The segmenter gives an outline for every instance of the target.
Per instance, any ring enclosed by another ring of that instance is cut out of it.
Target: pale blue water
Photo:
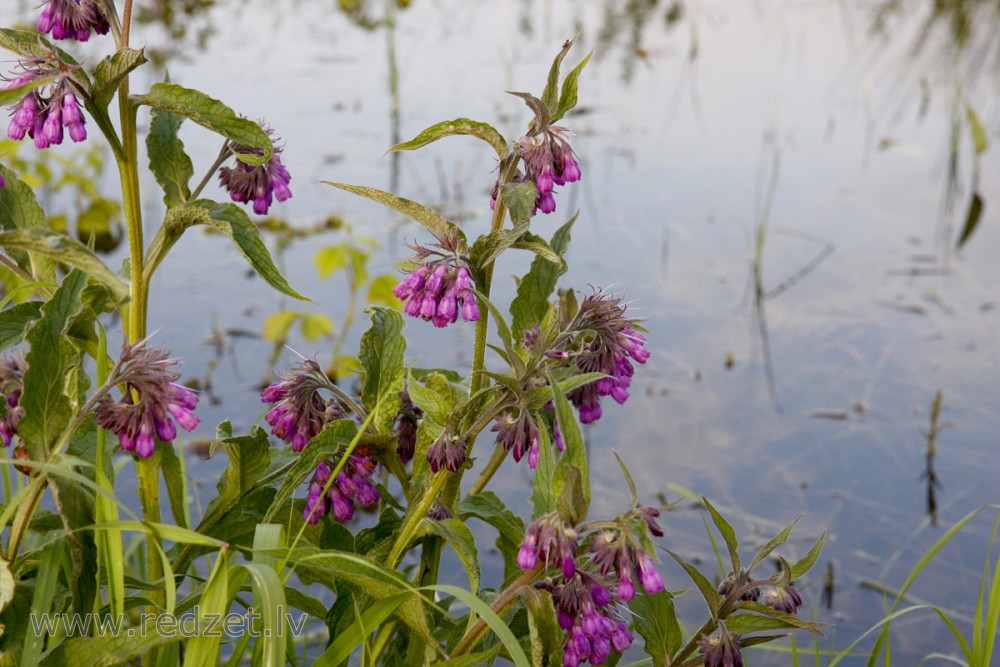
[[[565,38],[581,33],[574,61],[592,47],[598,52],[581,80],[581,112],[566,118],[584,169],[584,182],[562,189],[556,214],[535,218],[534,230],[546,236],[579,207],[565,286],[612,285],[646,320],[652,359],[637,375],[632,398],[589,430],[596,516],[621,512],[628,499],[610,449],[629,464],[645,502],[677,498],[673,483],[707,496],[728,512],[748,546],[762,543],[783,524],[802,516],[787,555],[798,558],[824,529],[828,546],[804,587],[808,614],[835,626],[835,645],[843,647],[882,616],[882,595],[858,585],[865,578],[899,586],[912,562],[952,523],[982,503],[997,502],[1000,353],[1000,264],[996,261],[1000,232],[1000,153],[992,144],[980,157],[979,191],[987,205],[978,230],[960,253],[953,249],[972,188],[972,149],[965,107],[971,105],[994,144],[1000,127],[994,40],[1000,9],[980,10],[966,54],[935,24],[924,46],[916,47],[928,9],[915,2],[875,34],[876,2],[685,2],[682,18],[668,25],[668,4],[652,2],[636,47],[627,26],[606,44],[597,39],[622,2],[416,0],[396,16],[401,136],[406,139],[437,120],[465,116],[494,123],[512,140],[528,120],[526,108],[503,90],[540,90],[549,62]],[[406,253],[401,241],[424,238],[419,229],[377,206],[318,183],[327,179],[389,188],[394,181],[385,149],[392,144],[385,31],[362,31],[330,2],[221,2],[196,21],[214,29],[202,54],[186,39],[174,44],[191,58],[169,66],[173,81],[210,92],[251,118],[265,117],[282,135],[295,198],[273,211],[302,226],[336,213],[389,249],[376,262],[382,271]],[[279,307],[306,308],[340,319],[345,305],[341,277],[320,283],[310,258],[335,235],[296,242],[281,256],[290,281],[318,305],[292,305],[246,274],[239,256],[223,239],[194,233],[184,237],[155,279],[150,328],[186,360],[190,375],[206,374],[212,327],[259,331],[265,317]],[[397,191],[465,217],[466,231],[476,235],[488,225],[492,151],[470,138],[453,138],[401,158]],[[967,528],[922,577],[912,593],[970,617],[993,517],[984,514]],[[270,345],[232,336],[213,378],[222,405],[201,410],[205,435],[224,417],[243,430],[263,412],[255,393]],[[765,292],[792,278],[827,246],[833,250],[817,268],[764,305],[775,393],[769,390],[762,341],[748,287],[757,225],[773,171],[778,171],[762,265]],[[457,325],[441,332],[411,320],[409,359],[421,356],[420,365],[469,365],[473,329]],[[901,664],[915,664],[925,653],[957,651],[938,621],[918,613],[899,622],[892,649]],[[665,547],[707,563],[713,558],[698,515],[683,504],[665,518]],[[938,526],[930,526],[925,511],[924,453],[931,401],[943,390],[945,425],[937,441]],[[952,118],[960,118],[959,189],[952,210],[945,206]],[[496,300],[504,303],[529,258],[509,255],[497,272]],[[202,170],[219,150],[217,138],[191,127],[184,140]],[[509,469],[495,485],[515,506],[530,481],[527,469]],[[831,562],[836,576],[833,610],[820,606],[821,574]],[[211,488],[219,467],[191,460],[189,471]],[[168,40],[158,28],[140,27],[133,40],[162,46]],[[161,210],[151,181],[145,189],[150,234]],[[304,355],[329,359],[329,345],[290,341]],[[703,614],[692,593],[681,606],[691,627]],[[689,588],[679,569],[663,566],[670,589]],[[781,655],[755,657],[755,663],[786,664]]]

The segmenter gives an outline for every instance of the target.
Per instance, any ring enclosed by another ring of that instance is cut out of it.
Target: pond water
[[[631,399],[589,430],[595,516],[618,513],[629,500],[611,452],[616,449],[631,469],[644,501],[677,500],[680,487],[707,496],[729,515],[749,546],[767,539],[781,526],[801,516],[788,556],[799,557],[824,529],[827,545],[805,588],[808,612],[831,627],[832,644],[843,647],[883,616],[884,597],[865,581],[897,588],[918,556],[954,522],[983,503],[996,502],[1000,419],[1000,150],[1000,98],[995,80],[1000,52],[1000,7],[994,2],[910,3],[846,0],[782,1],[412,0],[403,7],[381,2],[160,1],[132,40],[181,57],[169,65],[171,80],[212,93],[249,117],[266,118],[283,138],[294,198],[273,210],[296,226],[310,226],[335,214],[383,245],[372,269],[388,272],[422,231],[385,210],[319,183],[325,179],[375,186],[438,206],[476,235],[488,225],[492,152],[470,139],[452,138],[396,160],[381,156],[386,148],[439,120],[464,116],[493,123],[513,140],[529,120],[526,107],[504,90],[540,91],[549,64],[565,38],[580,34],[573,60],[593,48],[596,54],[580,82],[581,109],[567,118],[584,171],[583,182],[564,188],[555,214],[534,219],[534,230],[546,236],[579,208],[564,286],[613,285],[645,319],[652,359],[637,375]],[[340,321],[348,304],[342,276],[320,281],[312,261],[316,249],[344,238],[333,232],[292,242],[279,256],[291,282],[317,305],[292,305],[250,278],[233,248],[220,238],[188,233],[155,279],[150,328],[181,357],[190,376],[210,376],[220,405],[203,409],[204,437],[226,416],[243,430],[262,415],[255,388],[264,377],[272,344],[250,336],[278,308],[307,309]],[[970,619],[992,524],[986,513],[972,522],[922,576],[911,593]],[[411,320],[409,357],[423,366],[469,364],[473,328],[457,326],[440,331]],[[914,664],[926,653],[958,651],[932,614],[913,614],[897,622],[892,651],[900,664]],[[707,565],[714,558],[698,513],[686,500],[666,516],[664,546]],[[215,138],[190,127],[183,138],[200,169],[207,167],[220,147]],[[505,469],[494,485],[514,505],[531,483],[526,467]],[[941,393],[931,509],[925,459],[932,402]],[[497,269],[496,300],[505,304],[528,257],[515,257]],[[978,226],[961,249],[955,248],[974,192],[985,204]],[[330,344],[292,336],[292,348],[328,361]],[[188,472],[211,488],[220,467],[191,457]],[[144,184],[149,233],[161,214],[154,183]],[[692,593],[680,605],[690,627],[703,613]],[[678,569],[663,565],[670,589],[691,588]],[[976,157],[972,117],[984,127],[989,146]],[[753,664],[788,664],[785,655],[755,653]],[[832,603],[821,604],[824,573],[833,573]],[[344,349],[354,346],[365,325],[361,319]],[[282,354],[278,369],[296,362],[291,352]],[[758,271],[754,271],[757,239],[763,237]]]

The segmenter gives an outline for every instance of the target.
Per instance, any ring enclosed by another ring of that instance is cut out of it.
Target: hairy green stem
[[[538,563],[535,567],[522,573],[511,585],[504,589],[491,605],[491,609],[499,615],[503,613],[509,606],[515,602],[521,589],[531,584],[544,567],[543,563]],[[453,659],[459,656],[469,653],[482,638],[488,629],[488,625],[484,619],[479,618],[462,639],[449,656]]]
[[[508,452],[503,447],[497,446],[487,464],[469,491],[467,495],[476,495],[482,492],[494,475],[499,469],[506,458]]]
[[[694,651],[700,638],[709,634],[715,630],[717,626],[717,621],[713,618],[709,618],[691,637],[685,645],[674,657],[668,664],[671,665],[682,665],[685,658]]]

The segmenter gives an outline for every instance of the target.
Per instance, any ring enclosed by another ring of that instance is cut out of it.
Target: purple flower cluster
[[[636,574],[645,591],[650,594],[664,590],[664,584],[651,558],[642,548],[637,545],[629,534],[611,530],[604,530],[595,537],[590,547],[592,554],[592,563],[602,575],[609,576],[613,570],[617,575],[618,581],[616,593],[623,600],[631,600],[635,595],[636,590],[634,580]]]
[[[179,362],[168,357],[168,352],[162,348],[148,348],[143,340],[133,345],[125,344],[119,361],[109,378],[109,386],[123,386],[122,399],[115,400],[108,396],[102,397],[96,409],[95,419],[102,428],[115,432],[123,451],[133,451],[141,458],[148,458],[155,452],[155,436],[162,442],[171,442],[178,435],[174,421],[187,431],[195,430],[200,420],[193,412],[198,400],[197,394],[175,382],[181,374],[171,368]]]
[[[0,436],[5,447],[10,445],[12,438],[18,433],[17,428],[24,414],[24,408],[19,406],[23,385],[23,377],[26,367],[24,358],[17,351],[3,355],[0,359],[0,392],[5,397],[6,405],[6,413],[0,420]]]
[[[319,464],[310,483],[304,516],[307,523],[315,525],[324,514],[332,514],[338,521],[347,522],[353,517],[355,501],[362,506],[370,506],[380,501],[380,493],[370,480],[376,468],[376,464],[370,457],[356,454],[352,454],[332,482],[330,478],[336,465],[324,461]]]
[[[555,511],[541,516],[529,525],[517,555],[517,563],[522,569],[529,570],[541,562],[547,566],[551,564],[560,567],[564,577],[570,579],[576,571],[576,554],[579,536],[575,528],[566,524]]]
[[[275,404],[265,416],[273,435],[291,444],[294,452],[300,452],[312,438],[320,432],[327,423],[346,416],[344,410],[335,398],[326,398],[319,392],[329,388],[330,381],[314,361],[306,360],[293,372],[278,382],[270,385],[261,392],[261,402]]]
[[[491,430],[497,433],[496,443],[504,447],[504,451],[511,452],[515,462],[519,462],[526,452],[528,456],[528,464],[531,469],[535,469],[538,463],[540,452],[540,436],[538,426],[528,410],[521,409],[518,413],[503,413],[497,420]]]
[[[406,464],[413,458],[415,451],[419,419],[423,416],[423,411],[413,403],[407,391],[401,391],[399,395],[401,403],[395,424],[395,432],[397,436],[397,452],[402,463]]]
[[[10,89],[31,83],[41,78],[58,76],[53,83],[33,90],[11,107],[13,114],[6,133],[11,139],[20,140],[29,135],[37,148],[42,149],[63,143],[65,128],[74,142],[83,142],[87,136],[85,121],[68,75],[73,68],[61,62],[55,54],[42,57],[33,57],[21,62],[23,72],[15,78],[9,80],[3,89]],[[48,87],[48,94],[42,91]]]
[[[517,154],[525,161],[526,177],[534,183],[538,194],[535,204],[534,212],[551,213],[557,208],[553,190],[554,186],[577,181],[581,178],[581,170],[571,147],[564,137],[568,130],[564,127],[551,125],[518,139],[516,143]],[[497,191],[491,197],[491,208],[495,207]]]
[[[235,167],[221,167],[219,174],[220,183],[229,193],[232,200],[241,203],[253,202],[253,211],[260,215],[266,214],[274,198],[282,203],[293,196],[288,186],[291,176],[287,169],[282,163],[280,157],[283,148],[272,142],[273,152],[271,158],[264,165],[251,165],[235,157]],[[259,149],[231,141],[228,148],[232,154],[261,154]],[[269,135],[273,134],[273,130],[262,123],[261,128]]]
[[[788,585],[784,586],[776,585],[766,587],[758,594],[757,601],[779,611],[790,614],[795,614],[799,608],[803,605],[803,600],[800,594],[794,586]]]
[[[37,22],[37,29],[42,33],[50,33],[54,39],[74,39],[83,42],[88,40],[92,31],[102,35],[108,33],[110,25],[99,0],[48,0]]]
[[[392,289],[395,296],[405,302],[404,310],[408,315],[430,321],[437,327],[444,327],[456,321],[460,311],[465,322],[478,321],[480,314],[469,269],[464,265],[455,263],[452,258],[429,263],[423,263]]]
[[[604,663],[613,650],[619,653],[624,651],[631,645],[633,638],[626,624],[617,610],[619,602],[613,594],[595,578],[583,572],[578,572],[573,575],[555,583],[550,588],[559,624],[564,629],[563,667],[576,667],[585,662],[597,665]]]
[[[634,370],[631,359],[643,365],[649,358],[649,352],[645,347],[645,338],[634,329],[635,320],[625,317],[626,306],[622,304],[620,297],[614,297],[599,290],[583,299],[572,330],[591,333],[583,338],[577,351],[572,356],[576,366],[581,373],[596,372],[610,376],[573,390],[567,396],[578,409],[581,422],[587,424],[597,421],[603,414],[599,399],[609,395],[620,404],[626,401]]]
[[[426,453],[426,460],[434,474],[445,468],[450,472],[454,473],[461,469],[466,460],[467,446],[463,437],[443,432],[428,449]]]

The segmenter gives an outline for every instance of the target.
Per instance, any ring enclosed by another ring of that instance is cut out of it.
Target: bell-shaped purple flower
[[[0,418],[0,437],[5,447],[10,445],[13,437],[18,433],[17,428],[24,414],[24,408],[19,406],[19,402],[23,387],[23,378],[26,367],[24,358],[19,352],[9,352],[0,357],[0,392],[5,397],[6,409],[6,414]]]

